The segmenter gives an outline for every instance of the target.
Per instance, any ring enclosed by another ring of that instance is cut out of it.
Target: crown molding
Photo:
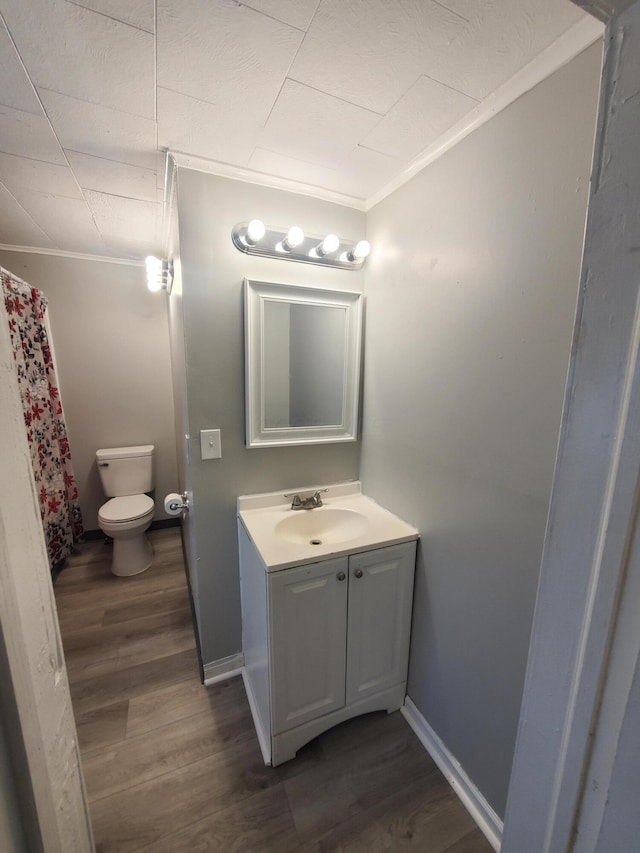
[[[174,161],[174,167],[182,167],[244,182],[309,196],[358,210],[365,211],[365,199],[358,197],[352,196],[321,187],[253,170],[176,151],[170,150],[169,155]]]
[[[140,267],[144,267],[144,260],[136,260],[128,258],[122,258],[72,252],[63,250],[47,248],[0,244],[0,251],[47,255],[72,259],[93,261]]]

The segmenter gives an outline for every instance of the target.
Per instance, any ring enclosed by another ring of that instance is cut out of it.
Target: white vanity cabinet
[[[411,541],[268,572],[241,522],[239,530],[243,624],[244,678],[265,762],[277,765],[295,756],[298,749],[323,731],[351,717],[374,710],[398,710],[405,698],[416,545]]]
[[[370,696],[391,688],[398,684],[406,685],[412,607],[416,546],[416,541],[354,555],[349,558],[349,588],[347,646],[346,704],[352,705]]]
[[[269,661],[271,688],[271,734],[277,735],[344,706],[348,607],[348,558],[344,557],[269,574],[267,584],[269,624]]]

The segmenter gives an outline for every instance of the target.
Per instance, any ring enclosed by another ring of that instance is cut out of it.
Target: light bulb
[[[320,244],[316,248],[317,254],[321,257],[334,252],[337,250],[340,244],[339,239],[336,234],[328,234]]]
[[[288,251],[297,247],[304,241],[304,232],[299,226],[293,226],[288,229],[287,235],[283,242],[283,247]]]
[[[369,242],[365,240],[361,240],[354,247],[349,254],[350,260],[358,260],[366,258],[369,254],[371,248]]]
[[[145,262],[147,277],[147,286],[150,291],[155,292],[161,290],[163,282],[163,272],[165,265],[164,261],[154,256],[148,256],[145,258]]]
[[[248,223],[246,234],[247,242],[251,245],[253,245],[263,238],[266,230],[263,222],[258,219],[253,219]]]

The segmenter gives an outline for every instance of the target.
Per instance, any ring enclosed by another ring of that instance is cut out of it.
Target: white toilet
[[[154,501],[146,493],[153,489],[153,463],[154,445],[138,446],[103,449],[96,450],[97,465],[105,494],[111,499],[101,506],[98,515],[99,526],[104,533],[113,539],[112,573],[119,576],[131,576],[145,571],[152,563],[153,549],[145,534],[154,516]]]

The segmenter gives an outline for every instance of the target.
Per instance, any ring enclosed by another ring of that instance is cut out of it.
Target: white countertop
[[[420,536],[417,530],[361,493],[361,485],[358,480],[350,483],[327,486],[314,486],[256,495],[238,497],[238,517],[261,557],[267,572],[274,571],[315,562],[332,557],[342,556],[415,540]],[[322,513],[332,509],[343,509],[364,516],[367,522],[363,531],[356,532],[353,538],[337,543],[323,542],[316,544],[289,541],[274,532],[277,524],[295,515],[312,513],[319,522]],[[291,510],[291,498],[284,498],[284,491],[300,494],[303,498],[321,489],[328,489],[322,496],[323,506],[309,510]]]

